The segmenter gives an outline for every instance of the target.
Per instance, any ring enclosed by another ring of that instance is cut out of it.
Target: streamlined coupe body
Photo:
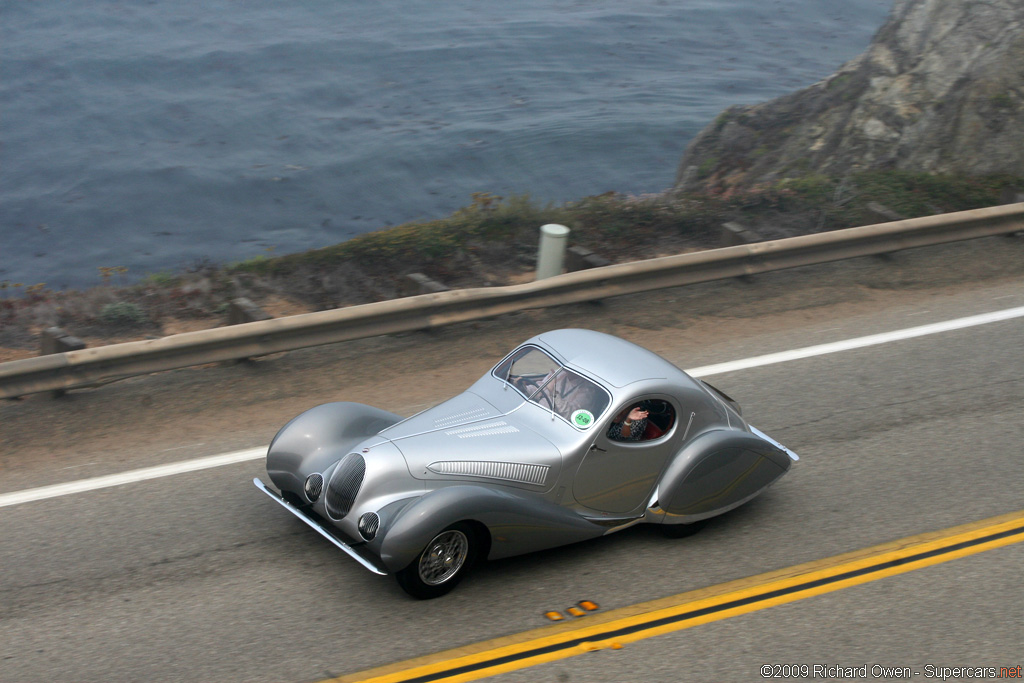
[[[588,330],[570,329],[545,332],[523,343],[462,394],[409,418],[357,403],[328,403],[304,412],[283,427],[269,446],[266,471],[280,494],[256,479],[254,484],[372,572],[395,575],[402,587],[414,597],[433,598],[452,590],[476,559],[498,559],[602,536],[639,523],[657,524],[680,535],[754,497],[786,473],[797,455],[746,422],[734,400],[644,348],[612,336]],[[640,433],[625,420],[633,407],[646,412]]]

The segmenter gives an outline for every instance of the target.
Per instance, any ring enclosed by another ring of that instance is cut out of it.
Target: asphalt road
[[[249,483],[264,472],[257,461],[0,508],[0,681],[314,681],[546,625],[541,613],[590,598],[609,610],[1023,508],[1024,317],[983,326],[720,375],[713,382],[741,402],[750,421],[798,452],[803,458],[775,488],[689,539],[669,540],[642,526],[603,539],[485,565],[449,596],[436,601],[412,602],[391,579],[371,575],[279,509]],[[972,270],[963,259],[988,247],[948,249],[797,272],[513,317],[446,330],[295,353],[252,364],[173,372],[73,394],[59,401],[42,396],[0,406],[2,493],[265,444],[284,421],[314,403],[338,399],[361,400],[408,413],[459,392],[517,342],[544,328],[585,325],[625,336],[688,368],[1024,305],[1024,277],[1010,267],[991,269],[1001,257],[1022,262],[1020,241],[1002,240],[983,264]],[[911,573],[495,678],[500,681],[670,681],[759,680],[762,664],[1013,666],[1024,663],[1024,544],[1017,544]]]

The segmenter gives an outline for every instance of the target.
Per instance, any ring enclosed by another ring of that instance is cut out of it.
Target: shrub
[[[157,287],[169,287],[178,283],[181,278],[173,273],[168,271],[161,271],[148,274],[142,281],[142,286]]]
[[[110,325],[141,325],[148,322],[148,317],[142,308],[138,305],[130,302],[120,301],[107,304],[101,309],[100,316],[100,320],[104,323]]]

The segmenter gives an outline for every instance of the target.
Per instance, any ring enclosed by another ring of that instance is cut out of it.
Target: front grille
[[[365,540],[369,541],[373,540],[379,527],[379,518],[377,514],[373,512],[369,512],[362,515],[359,520],[358,527],[360,533]]]
[[[314,473],[307,477],[304,487],[304,491],[308,501],[312,503],[318,501],[323,489],[323,476],[319,473]]]
[[[344,518],[350,510],[362,483],[365,472],[365,462],[362,456],[354,452],[344,457],[332,475],[327,487],[325,502],[326,509],[331,518],[338,520]]]

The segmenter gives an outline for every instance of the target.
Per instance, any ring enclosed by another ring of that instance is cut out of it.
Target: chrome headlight
[[[304,484],[304,492],[307,499],[310,503],[315,503],[319,498],[323,490],[323,476],[319,473],[314,473],[308,476]]]
[[[362,515],[358,522],[358,529],[361,535],[366,541],[370,541],[374,539],[379,527],[380,521],[378,515],[373,512],[367,512]]]

